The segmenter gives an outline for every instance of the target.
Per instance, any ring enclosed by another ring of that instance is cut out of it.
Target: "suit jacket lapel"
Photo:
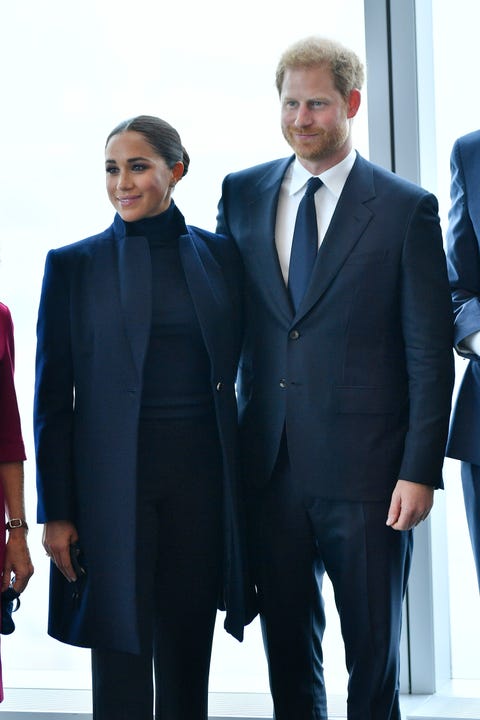
[[[296,320],[309,311],[325,292],[358,242],[365,228],[372,218],[372,211],[364,204],[375,196],[372,170],[358,155],[356,161],[345,184],[330,224],[319,251],[307,291],[298,309]]]
[[[114,222],[114,228],[118,251],[118,268],[121,305],[126,334],[129,341],[133,359],[139,378],[142,374],[144,359],[147,351],[150,333],[152,305],[151,294],[151,264],[147,238],[141,236],[125,236],[124,225],[117,215]]]
[[[278,200],[283,176],[294,157],[290,157],[278,162],[274,170],[261,177],[252,189],[252,199],[248,208],[250,226],[249,239],[253,238],[242,251],[248,263],[250,273],[255,277],[257,286],[267,295],[271,305],[290,322],[292,315],[292,307],[288,292],[282,274],[275,242],[275,228]]]

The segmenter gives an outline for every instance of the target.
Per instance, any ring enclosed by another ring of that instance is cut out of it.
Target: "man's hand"
[[[386,524],[396,530],[408,530],[416,526],[422,521],[426,519],[433,505],[434,488],[430,486],[400,479],[397,483],[393,492],[387,518]]]
[[[47,554],[70,583],[77,579],[70,558],[70,545],[78,541],[78,534],[74,525],[68,521],[54,521],[45,523],[43,533],[43,545]]]

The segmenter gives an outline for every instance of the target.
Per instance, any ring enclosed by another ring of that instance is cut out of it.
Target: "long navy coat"
[[[246,333],[240,363],[238,394],[241,434],[243,438],[246,479],[256,486],[265,484],[271,475],[285,427],[293,477],[301,478],[306,495],[339,500],[364,501],[388,501],[399,478],[440,488],[453,382],[453,316],[436,199],[429,192],[357,156],[318,254],[306,295],[294,314],[280,269],[275,244],[276,210],[283,176],[294,157],[274,161],[229,175],[224,180],[217,230],[235,238],[245,265],[247,306]]]
[[[77,528],[87,570],[86,583],[79,603],[72,602],[70,586],[56,568],[52,567],[50,595],[49,635],[71,644],[137,653],[139,647],[136,623],[135,570],[137,431],[142,390],[142,370],[149,339],[151,316],[151,270],[148,243],[145,237],[126,236],[124,223],[117,214],[111,227],[103,233],[48,253],[39,310],[34,420],[37,463],[38,521],[71,520]],[[211,362],[211,383],[223,456],[224,478],[224,587],[220,605],[227,604],[226,629],[240,640],[246,620],[244,600],[244,577],[237,480],[237,413],[234,387],[241,328],[240,284],[241,273],[238,254],[231,240],[189,226],[179,242],[182,263]]]

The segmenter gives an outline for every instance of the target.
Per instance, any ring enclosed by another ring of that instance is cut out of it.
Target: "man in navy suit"
[[[480,182],[480,130],[456,139],[451,154],[451,205],[447,235],[447,262],[455,315],[454,343],[459,354],[469,359],[459,390],[453,414],[447,449],[447,456],[461,460],[461,475],[468,526],[476,565],[478,583],[480,588],[480,362],[480,202],[479,194]]]
[[[407,581],[412,548],[412,528],[427,517],[432,506],[434,489],[442,486],[442,471],[453,381],[452,310],[436,200],[430,193],[366,161],[352,148],[351,125],[360,105],[363,66],[355,54],[335,42],[312,37],[294,44],[282,55],[276,72],[283,133],[295,155],[231,174],[224,179],[217,228],[235,238],[245,263],[247,324],[238,379],[238,391],[245,477],[249,491],[250,541],[276,720],[328,720],[323,674],[322,639],[325,623],[321,589],[324,572],[332,579],[344,639],[348,674],[348,720],[399,720],[398,678],[402,601]],[[323,181],[314,194],[318,254],[302,297],[290,262],[297,211],[311,176]]]

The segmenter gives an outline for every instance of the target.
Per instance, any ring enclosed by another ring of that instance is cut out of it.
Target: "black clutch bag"
[[[0,633],[6,635],[11,634],[15,629],[15,625],[12,617],[12,613],[19,609],[20,603],[19,593],[11,586],[0,594],[1,614],[1,622]]]

